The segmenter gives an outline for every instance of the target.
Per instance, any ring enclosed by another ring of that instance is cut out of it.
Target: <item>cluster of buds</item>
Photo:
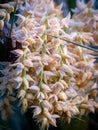
[[[40,123],[43,129],[47,127],[48,128],[50,124],[56,127],[56,118],[65,118],[69,123],[72,117],[78,114],[82,115],[91,111],[94,112],[95,109],[98,108],[98,104],[95,99],[97,94],[97,80],[98,70],[95,69],[94,61],[94,56],[90,54],[93,52],[86,48],[82,48],[69,43],[67,40],[77,42],[81,45],[88,45],[91,41],[93,45],[97,45],[98,41],[93,34],[93,30],[97,32],[98,23],[94,17],[98,15],[97,11],[92,9],[92,0],[86,5],[83,1],[77,0],[77,6],[79,11],[74,14],[72,18],[69,13],[65,18],[61,17],[61,6],[56,7],[53,1],[47,0],[27,0],[24,5],[20,6],[21,14],[17,14],[18,18],[16,22],[18,26],[13,28],[13,32],[11,36],[13,41],[13,45],[17,41],[22,45],[22,49],[18,49],[11,51],[16,55],[17,53],[17,59],[14,63],[10,63],[7,65],[11,68],[7,71],[10,78],[8,78],[8,83],[5,84],[5,90],[2,85],[1,89],[3,91],[8,90],[8,93],[10,96],[9,87],[13,93],[13,90],[17,90],[17,95],[16,97],[20,99],[18,104],[22,107],[22,112],[26,112],[27,108],[32,108],[33,112],[33,117],[36,119],[37,123]],[[91,17],[95,24],[96,23],[93,29],[89,28],[88,27],[89,31],[85,30],[85,26],[86,27],[90,26],[90,17],[88,14],[88,10],[95,11]],[[80,3],[82,2],[86,8],[80,9]],[[81,19],[82,14],[84,14],[87,20],[86,21]],[[5,81],[3,76],[2,80],[2,84]],[[66,39],[61,41],[61,38]],[[10,84],[10,87],[7,86]],[[57,38],[53,38],[56,36]]]
[[[3,29],[4,25],[4,21],[9,22],[10,18],[10,13],[13,12],[14,12],[14,2],[10,2],[13,4],[8,3],[2,4],[0,4],[0,9],[1,7],[0,12],[0,19],[1,17],[0,24],[0,29]]]
[[[0,4],[0,29],[3,29],[4,25],[4,22],[9,22],[10,18],[10,14],[13,12],[14,13],[16,5],[17,6],[16,10],[18,10],[18,8],[26,1],[20,0],[22,1],[18,0],[15,0],[15,1],[2,4]]]

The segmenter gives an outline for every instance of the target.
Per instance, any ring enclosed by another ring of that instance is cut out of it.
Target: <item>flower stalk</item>
[[[10,32],[10,37],[11,37],[14,24],[15,20],[16,9],[17,9],[18,4],[18,0],[16,0],[16,2],[14,6],[14,10],[12,20]]]

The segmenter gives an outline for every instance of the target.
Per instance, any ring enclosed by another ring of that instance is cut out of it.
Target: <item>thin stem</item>
[[[60,44],[58,48],[59,48],[60,54],[62,59],[61,60],[61,65],[65,64],[64,63],[64,61],[62,53],[63,53],[62,50],[62,45]]]
[[[43,82],[43,77],[44,71],[42,66],[42,69],[40,73],[40,80],[39,85],[40,89],[41,89]]]
[[[18,0],[16,0],[16,3],[14,7],[14,11],[12,21],[10,33],[10,37],[11,37],[13,26],[14,24],[16,11],[18,3]]]
[[[47,35],[43,35],[42,38],[43,38],[42,51],[41,56],[43,59],[45,52],[45,46],[47,42]]]
[[[47,35],[43,35],[42,38],[44,39],[43,42],[42,47],[41,58],[43,58],[45,53],[45,46],[47,42]],[[42,64],[42,69],[40,73],[40,81],[39,83],[40,91],[43,83],[44,68],[44,66]]]
[[[82,119],[75,116],[72,116],[72,118],[74,118],[85,123],[86,123],[86,121]]]
[[[82,92],[71,98],[72,99],[74,99],[79,96],[85,95],[95,90],[98,90],[98,88],[92,88],[94,89],[89,89],[84,92]]]
[[[82,53],[82,57],[83,61],[85,61],[85,57],[83,51],[84,53],[84,49],[82,48],[81,47]],[[80,44],[83,45],[82,39],[81,41],[80,39]]]
[[[61,39],[62,40],[75,45],[78,46],[88,49],[93,51],[98,52],[98,50],[95,49],[88,46],[86,46],[82,44],[77,43],[72,41],[61,38],[57,36],[49,35],[51,34],[45,34],[48,36]]]
[[[23,65],[26,58],[27,49],[25,49],[24,52],[22,61]],[[26,69],[24,67],[23,72],[23,76],[25,79],[26,75]]]

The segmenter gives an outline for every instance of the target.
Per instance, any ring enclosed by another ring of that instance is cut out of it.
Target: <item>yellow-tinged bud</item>
[[[42,126],[43,130],[44,130],[44,129],[49,127],[49,122],[47,118],[45,117],[44,117],[42,122]]]
[[[68,84],[63,80],[60,80],[60,81],[64,86],[67,90],[68,87]]]
[[[84,73],[82,78],[82,82],[85,82],[88,76],[88,74],[86,73]]]
[[[14,7],[11,5],[7,3],[8,4],[0,4],[0,8],[1,7],[5,9],[7,9],[8,12],[13,12],[14,11]]]
[[[18,99],[19,98],[23,99],[25,97],[26,93],[26,91],[24,90],[20,90],[18,95]]]
[[[4,26],[4,21],[2,20],[0,20],[0,28],[1,30]]]
[[[89,109],[89,106],[86,104],[82,104],[81,103],[80,108]]]
[[[64,107],[63,110],[65,112],[69,111],[67,110],[69,109]]]
[[[94,2],[95,1],[90,0],[87,4],[87,7],[90,8],[93,6]]]
[[[71,122],[71,118],[69,117],[67,117],[68,124],[69,123]]]
[[[27,59],[24,60],[24,65],[27,67],[33,67],[33,62],[31,60]]]
[[[95,112],[95,108],[93,107],[89,107],[89,110],[94,113]]]
[[[80,78],[77,82],[77,85],[79,85],[83,82],[82,81]]]
[[[72,112],[68,111],[66,112],[67,116],[71,118],[71,113]]]
[[[40,92],[37,97],[39,99],[45,99],[45,94],[42,92]]]
[[[49,123],[55,127],[57,127],[56,122],[56,120],[51,118],[51,120],[49,120]]]
[[[92,73],[90,72],[89,71],[87,79],[89,80],[92,76]]]
[[[7,13],[5,18],[6,22],[9,22],[10,18],[10,14],[8,13]]]
[[[50,102],[46,100],[44,100],[42,104],[43,104],[43,107],[48,108],[46,109],[51,110],[53,108],[52,104],[48,103]]]
[[[43,83],[42,86],[43,91],[47,92],[51,92],[51,90],[48,85],[47,85]]]
[[[29,99],[33,99],[34,98],[32,94],[26,94],[26,98]]]
[[[25,47],[29,46],[29,42],[28,41],[24,41],[23,44],[24,49]]]
[[[67,96],[66,95],[63,91],[59,93],[58,96],[59,99],[65,101],[67,100]]]
[[[35,44],[36,43],[34,39],[33,38],[29,38],[28,37],[27,42],[29,42],[29,44]]]
[[[84,115],[85,113],[85,109],[80,109],[80,115]]]
[[[25,97],[22,101],[22,109],[24,113],[27,109],[28,107],[28,102],[26,98]]]
[[[27,90],[29,87],[29,83],[27,79],[25,78],[23,78],[23,82]]]
[[[42,109],[40,107],[36,107],[34,111],[33,117],[38,116],[40,113],[41,115]]]
[[[45,117],[47,117],[50,121],[51,119],[51,115],[48,110],[49,109],[44,109],[44,113]]]

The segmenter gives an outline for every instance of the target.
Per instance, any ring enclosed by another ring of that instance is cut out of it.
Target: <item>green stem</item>
[[[62,53],[63,53],[62,50],[62,45],[60,44],[58,48],[59,48],[60,54],[62,59],[61,60],[61,67],[64,63],[64,61]]]
[[[45,53],[45,46],[47,42],[47,35],[43,35],[42,37],[43,39],[42,50],[41,57],[43,57]]]
[[[45,46],[47,42],[47,35],[43,35],[42,37],[43,41],[42,48],[41,58],[43,58],[45,53]],[[42,64],[42,69],[40,73],[40,80],[39,85],[41,91],[41,87],[43,83],[43,78],[44,70],[44,66]]]
[[[23,69],[23,78],[26,78],[26,71],[27,70]]]
[[[14,7],[14,11],[12,21],[10,33],[10,38],[11,36],[13,27],[15,20],[15,16],[18,3],[18,0],[16,0],[16,3]]]
[[[42,69],[40,73],[40,80],[39,84],[40,90],[43,83],[43,78],[44,70],[42,66]]]
[[[27,49],[25,49],[24,52],[22,61],[23,65],[26,58]]]

